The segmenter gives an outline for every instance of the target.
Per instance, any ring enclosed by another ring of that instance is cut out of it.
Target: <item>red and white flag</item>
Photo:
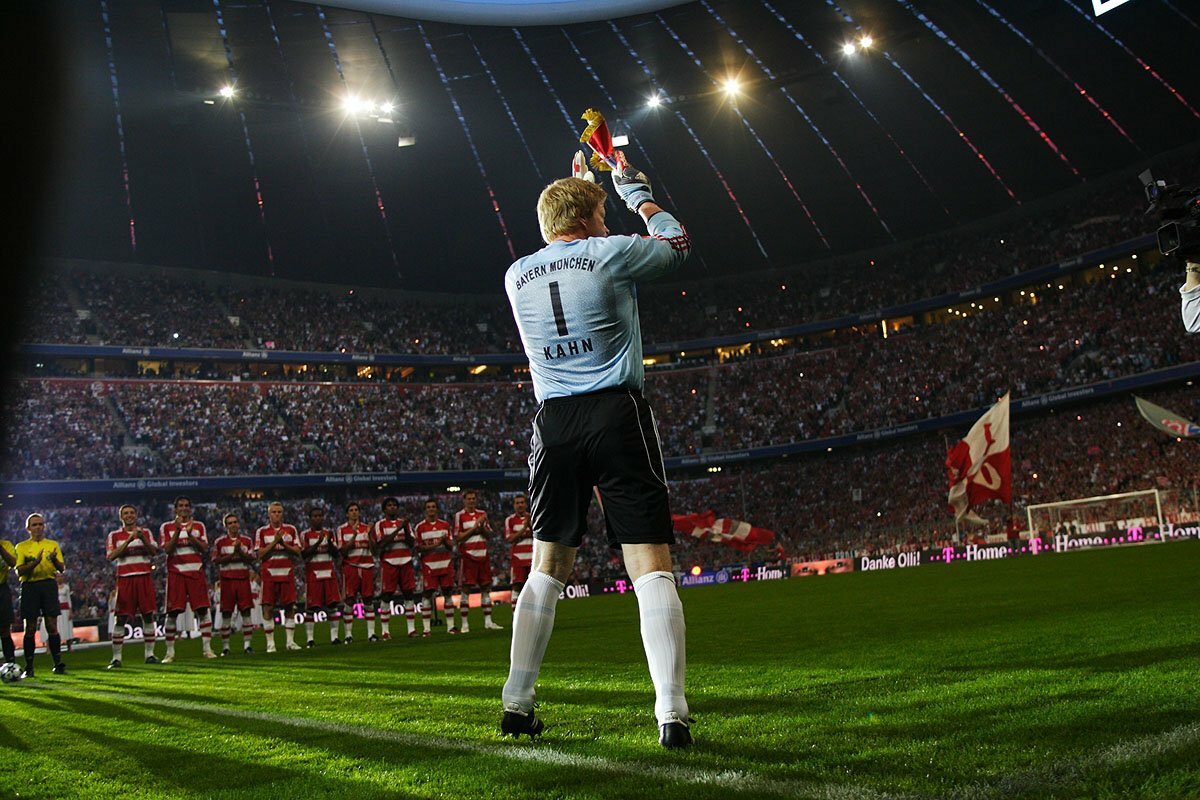
[[[711,510],[696,514],[672,514],[672,521],[674,530],[703,540],[726,545],[743,552],[749,552],[761,545],[771,544],[775,538],[775,533],[768,529],[757,527],[743,521],[725,518],[716,518],[714,513]]]
[[[1009,393],[1007,393],[974,424],[965,438],[956,443],[948,452],[945,463],[949,486],[948,505],[957,520],[962,519],[979,524],[986,522],[971,510],[985,499],[994,498],[1011,503],[1012,482],[1011,478]]]

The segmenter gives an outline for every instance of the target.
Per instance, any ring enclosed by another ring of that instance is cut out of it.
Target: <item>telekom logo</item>
[[[950,563],[954,557],[954,547],[950,546],[943,547],[943,558],[946,563]]]

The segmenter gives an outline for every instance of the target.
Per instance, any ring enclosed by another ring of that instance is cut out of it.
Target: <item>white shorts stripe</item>
[[[639,432],[641,436],[649,467],[651,472],[666,489],[667,485],[665,479],[665,465],[662,464],[661,450],[659,447],[660,464],[661,472],[654,471],[653,458],[650,453],[640,414],[634,395],[630,391],[629,396],[634,406],[637,417]],[[653,423],[653,412],[651,411],[652,425]],[[657,434],[656,437],[655,435],[657,445]]]

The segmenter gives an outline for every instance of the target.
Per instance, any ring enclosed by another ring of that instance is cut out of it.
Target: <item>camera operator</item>
[[[1186,267],[1186,282],[1180,289],[1182,305],[1181,309],[1183,322],[1186,330],[1191,333],[1200,333],[1200,264],[1195,261],[1189,260]]]

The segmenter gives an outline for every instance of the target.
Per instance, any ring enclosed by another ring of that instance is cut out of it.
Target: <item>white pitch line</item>
[[[1088,773],[1101,768],[1112,768],[1127,764],[1146,760],[1200,744],[1200,722],[1185,724],[1164,732],[1106,746],[1078,759],[1056,763],[1044,769],[1036,769],[973,785],[954,792],[951,797],[957,800],[993,800],[997,798],[1021,796],[1067,786],[1084,778]]]
[[[480,743],[359,726],[325,720],[230,708],[216,705],[143,696],[109,690],[71,687],[70,692],[120,699],[125,702],[184,711],[192,711],[239,719],[251,720],[388,742],[406,746],[432,748],[442,751],[450,750],[517,761],[541,763],[567,767],[589,769],[643,779],[648,778],[696,786],[708,786],[730,791],[795,798],[813,798],[817,800],[916,800],[922,796],[884,793],[860,786],[775,780],[748,772],[733,770],[716,771],[676,765],[660,765],[620,761],[556,750],[544,743],[524,745]]]

